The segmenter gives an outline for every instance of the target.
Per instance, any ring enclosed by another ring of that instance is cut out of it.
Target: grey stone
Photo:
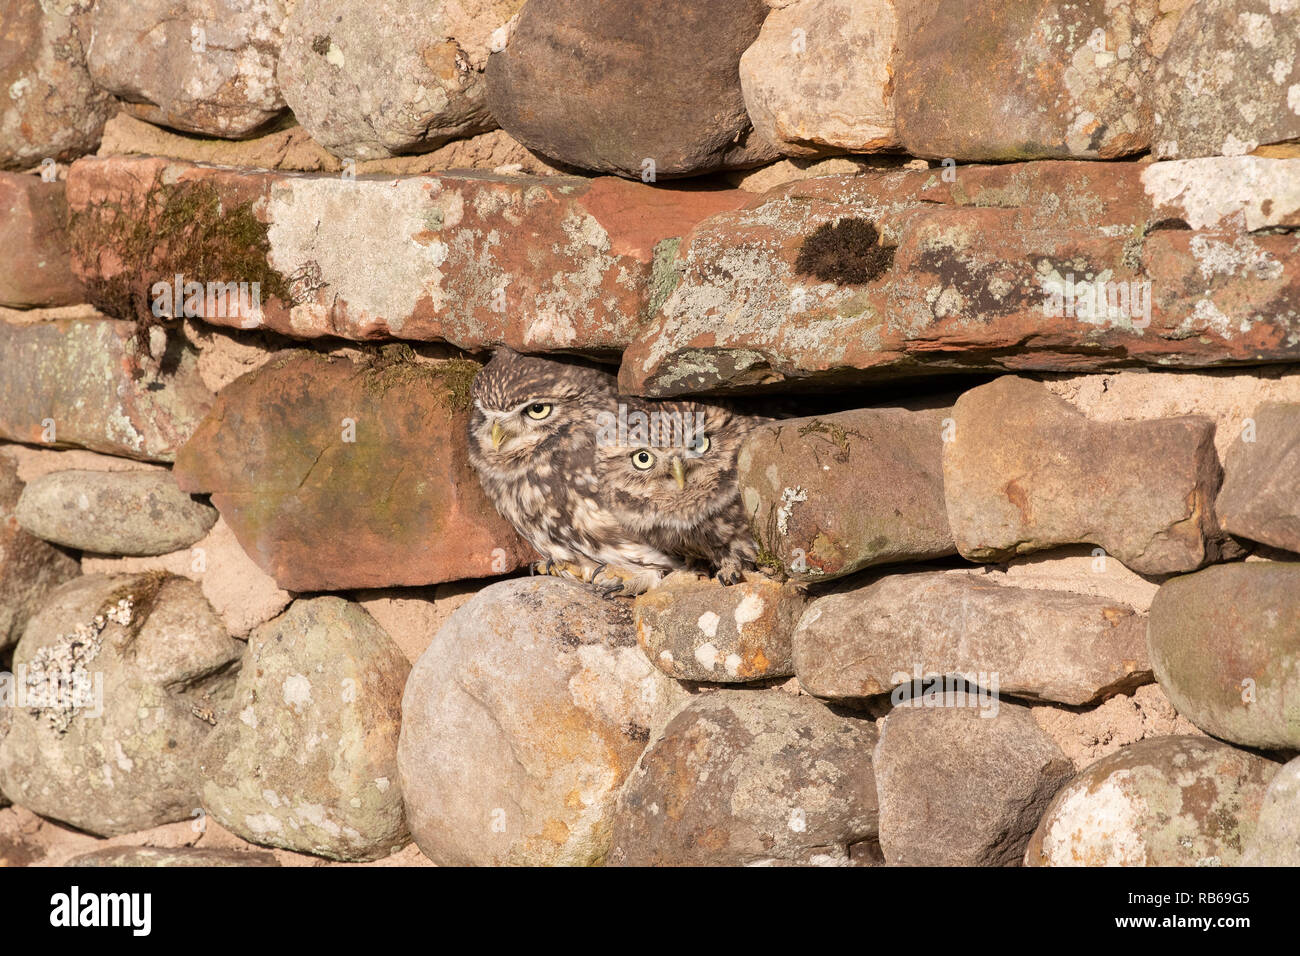
[[[140,846],[111,848],[84,853],[68,860],[66,866],[101,868],[140,867],[279,867],[279,863],[272,854],[265,852],[181,847],[173,848]]]
[[[1223,485],[1216,500],[1215,507],[1223,528],[1232,534],[1300,554],[1300,404],[1266,403],[1255,410],[1248,440],[1244,430],[1228,451]]]
[[[1277,866],[1300,867],[1300,757],[1282,766],[1269,784],[1260,812],[1257,828],[1245,847],[1240,862],[1244,866]]]

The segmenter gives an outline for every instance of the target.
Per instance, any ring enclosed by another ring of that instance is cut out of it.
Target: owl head
[[[695,402],[632,400],[620,400],[617,423],[606,420],[597,441],[597,475],[602,498],[629,530],[643,532],[653,527],[687,531],[726,506],[737,493],[737,457],[748,427],[745,419],[718,405]]]
[[[615,378],[610,372],[581,361],[561,361],[519,354],[507,348],[499,348],[475,378],[471,391],[471,409],[468,433],[470,461],[481,470],[485,465],[501,471],[525,468],[536,456],[543,454],[575,429],[591,425],[591,404],[614,394]]]

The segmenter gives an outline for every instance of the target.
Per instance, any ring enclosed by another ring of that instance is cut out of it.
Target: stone
[[[898,17],[892,0],[800,0],[768,15],[758,36],[740,58],[740,79],[746,107],[757,133],[789,156],[807,156],[839,151],[876,152],[898,148],[894,118],[892,52],[897,40]]]
[[[521,7],[523,0],[390,0],[359,5],[348,0],[297,0],[285,25],[285,40],[278,71],[279,81],[297,119],[317,141],[339,156],[363,160],[429,150],[448,140],[481,132],[496,126],[487,108],[484,71],[493,37]]]
[[[1146,150],[1151,145],[1154,123],[1148,91],[1185,0],[1168,3],[1155,0],[1084,0],[1075,4],[1044,0],[1008,5],[992,0],[942,0],[936,3],[912,3],[904,7],[892,77],[899,138],[908,153],[926,158],[987,161],[1059,158],[1114,158]]]
[[[74,857],[67,862],[68,866],[99,868],[143,867],[280,867],[279,863],[271,853],[185,847],[169,848],[142,846],[111,848],[85,853]]]
[[[764,193],[788,183],[812,178],[854,176],[863,171],[885,167],[894,168],[899,164],[893,157],[860,156],[819,156],[808,158],[787,158],[768,165],[747,170],[732,171],[722,174],[727,181],[739,189],[754,193]]]
[[[1300,867],[1300,758],[1295,758],[1283,766],[1272,779],[1266,792],[1255,831],[1247,843],[1239,863],[1244,866]]]
[[[10,729],[0,744],[0,789],[27,809],[97,835],[113,836],[193,817],[199,811],[199,750],[229,700],[242,645],[230,638],[194,583],[161,574],[83,577],[68,582],[48,596],[42,609],[31,618],[13,657],[13,684],[7,690],[13,703]]]
[[[221,391],[212,411],[179,454],[175,474],[182,491],[207,493],[250,557],[284,589],[295,592],[420,585],[508,573],[532,560],[532,551],[487,500],[468,460],[466,441],[469,385],[480,366],[466,359],[430,364],[412,360],[398,347],[397,354],[360,363],[303,351],[286,351]]]
[[[64,306],[81,302],[84,294],[79,282],[72,273],[66,231],[67,210],[63,182],[47,182],[36,176],[0,172],[0,246],[7,250],[6,261],[0,273],[0,305],[21,308]]]
[[[91,18],[93,40],[87,54],[89,71],[98,86],[122,98],[128,110],[140,119],[196,134],[232,138],[249,135],[270,124],[285,112],[285,101],[275,80],[286,4],[276,0],[97,0]]]
[[[1207,738],[1172,736],[1140,741],[1091,765],[1056,795],[1026,848],[1025,863],[1031,866],[1236,866],[1256,827],[1266,790],[1279,765],[1266,759]]]
[[[1145,644],[1146,619],[1124,604],[1071,592],[1008,586],[990,582],[986,574],[962,569],[950,571],[914,571],[887,575],[813,599],[794,632],[794,664],[803,691],[830,700],[858,700],[889,694],[897,701],[923,677],[961,675],[985,697],[1004,695],[1076,705],[1092,704],[1152,680]]]
[[[226,718],[218,722],[201,755],[203,808],[221,825],[252,842],[343,860],[374,860],[391,854],[408,842],[396,761],[402,690],[410,669],[404,655],[369,615],[352,602],[331,596],[296,600],[283,615],[252,633]]]
[[[941,460],[946,426],[952,409],[913,411],[900,408],[871,408],[813,417],[777,421],[757,428],[742,447],[738,462],[738,481],[744,506],[760,547],[760,559],[799,581],[823,581],[846,576],[868,566],[930,559],[956,553],[945,509]]]
[[[758,165],[779,157],[779,150],[752,132],[739,79],[739,58],[756,38],[768,11],[762,0],[664,0],[651,8],[633,4],[592,4],[583,0],[529,0],[519,15],[504,50],[490,57],[487,69],[487,105],[500,125],[523,145],[554,159],[580,168],[647,180],[693,175],[721,168]]]
[[[1212,506],[1220,477],[1213,444],[1214,424],[1208,418],[1193,416],[1137,422],[1094,422],[1038,383],[1011,375],[963,393],[953,408],[954,440],[944,445],[943,470],[948,516],[959,553],[971,561],[991,561],[1066,544],[1086,543],[1099,546],[1130,569],[1143,574],[1164,574],[1192,570],[1217,557],[1217,524]]]
[[[787,183],[740,208],[703,219],[664,260],[655,308],[623,355],[620,382],[624,392],[657,397],[735,389],[849,387],[958,372],[1029,371],[1078,373],[1141,366],[1172,369],[1296,362],[1300,348],[1300,254],[1291,238],[1268,228],[1291,220],[1295,171],[1278,165],[1253,171],[1262,191],[1247,202],[1243,189],[1224,187],[1219,202],[1206,201],[1206,188],[1185,185],[1197,177],[1214,184],[1236,174],[1228,167],[1183,168],[1156,176],[1150,171],[1169,164],[1042,161],[994,166],[867,170],[851,178],[831,177]],[[1294,160],[1256,158],[1259,163],[1284,164]]]
[[[105,121],[117,108],[111,95],[96,87],[86,67],[85,51],[89,36],[89,15],[95,0],[71,0],[57,5],[32,3],[27,0],[5,0],[0,6],[0,46],[5,51],[0,61],[0,89],[7,92],[0,110],[0,169],[23,169],[41,164],[46,160],[65,162],[95,149]]]
[[[1125,605],[1142,615],[1147,612],[1160,586],[1160,579],[1140,576],[1098,549],[1075,545],[1013,558],[1002,564],[984,566],[980,569],[983,581],[1015,588],[1068,592],[1101,598],[1112,604]]]
[[[605,599],[573,582],[538,577],[494,583],[456,610],[435,636],[412,671],[404,693],[398,759],[400,782],[412,835],[424,854],[439,865],[588,865],[603,862],[610,846],[616,795],[653,733],[660,729],[685,696],[676,683],[656,670],[638,649],[629,604]]]
[[[1090,709],[1068,708],[1050,705],[1037,706],[1030,708],[1035,721],[1072,762],[1078,771],[1138,740],[1174,735],[1200,735],[1200,731],[1189,721],[1177,713],[1157,683],[1136,688],[1131,695],[1119,694]]]
[[[636,598],[633,608],[638,643],[650,661],[668,676],[681,680],[725,683],[743,683],[793,676],[791,636],[805,605],[805,597],[797,587],[750,573],[740,584],[724,587],[711,580],[701,580],[689,573],[669,575],[659,586]]]
[[[72,470],[47,475],[28,484],[14,511],[24,529],[39,538],[74,549],[109,555],[159,555],[190,546],[206,535],[218,517],[216,509],[181,492],[171,474],[157,471],[111,472]]]
[[[842,865],[879,862],[877,789],[872,754],[878,735],[871,719],[839,715],[811,698],[774,691],[721,691],[700,696],[678,712],[649,746],[619,795],[609,864],[628,866]]]
[[[1234,156],[1191,159],[1149,164],[1142,173],[1144,189],[1155,206],[1155,216],[1182,219],[1193,231],[1233,225],[1251,231],[1273,227],[1290,227],[1300,225],[1300,158],[1279,159],[1256,156]]]
[[[1161,685],[1178,712],[1209,734],[1240,745],[1260,748],[1300,750],[1300,562],[1255,561],[1216,565],[1194,574],[1171,579],[1162,586],[1152,605],[1148,635],[1152,667]]]
[[[212,397],[197,375],[195,351],[177,342],[163,367],[140,356],[133,322],[101,320],[66,320],[27,326],[0,323],[0,438],[50,446],[77,446],[109,454],[149,461],[170,461],[210,407]]]
[[[530,177],[471,171],[396,178],[307,175],[199,166],[154,157],[82,159],[69,172],[68,188],[74,268],[85,281],[92,301],[118,317],[152,319],[152,309],[240,329],[266,329],[298,338],[338,337],[359,340],[394,336],[413,340],[444,340],[470,351],[503,344],[529,351],[569,350],[611,353],[627,344],[651,302],[664,253],[701,218],[749,200],[743,190],[662,189],[612,178]],[[199,283],[212,295],[175,295],[176,275],[182,284]],[[247,283],[237,308],[234,282]]]
[[[1183,15],[1154,76],[1150,95],[1155,113],[1154,154],[1160,158],[1248,154],[1261,145],[1300,139],[1300,15],[1294,0],[1196,0]]]
[[[1224,481],[1215,504],[1223,529],[1234,535],[1300,554],[1300,404],[1262,404],[1248,420],[1252,427],[1236,436],[1229,454]]]
[[[873,759],[880,804],[880,843],[887,864],[921,866],[1020,866],[1025,848],[1047,806],[1058,790],[1074,776],[1074,767],[1057,745],[1036,725],[1028,709],[1004,701],[991,713],[967,707],[924,708],[913,704],[896,707],[884,718]]]
[[[19,642],[29,617],[41,608],[50,591],[79,574],[76,561],[58,549],[26,532],[15,518],[14,511],[25,486],[18,476],[17,463],[11,455],[0,453],[0,652]]]

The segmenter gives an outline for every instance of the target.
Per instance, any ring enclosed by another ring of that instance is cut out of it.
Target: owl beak
[[[506,432],[501,426],[499,422],[493,422],[491,430],[491,440],[495,451],[498,450],[506,437]]]
[[[684,490],[686,486],[686,475],[684,465],[680,457],[673,457],[671,464],[671,472],[680,490]]]

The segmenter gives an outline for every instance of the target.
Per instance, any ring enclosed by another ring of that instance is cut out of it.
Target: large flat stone
[[[83,289],[72,272],[67,241],[67,211],[63,182],[46,182],[37,176],[0,172],[0,247],[6,249],[5,261],[0,267],[0,305],[21,308],[65,306],[83,301]]]
[[[467,459],[466,443],[468,387],[478,364],[463,360],[428,365],[404,359],[363,364],[291,350],[228,386],[178,457],[175,473],[183,491],[212,494],[211,499],[252,559],[288,591],[308,591],[414,585],[507,573],[527,561],[532,552],[487,500]]]
[[[623,347],[634,334],[651,302],[659,243],[684,235],[698,220],[748,200],[743,190],[660,189],[612,178],[526,177],[462,171],[400,178],[330,176],[208,167],[154,158],[113,157],[80,161],[70,170],[68,186],[74,265],[100,307],[125,317],[148,316],[155,303],[154,284],[160,282],[259,282],[260,308],[239,310],[196,296],[190,311],[215,324],[247,329],[264,328],[297,337],[442,339],[468,349],[505,344],[525,350],[612,351]],[[165,294],[159,307],[169,315],[178,311]]]
[[[944,447],[943,467],[948,516],[959,552],[970,560],[990,561],[1067,544],[1095,544],[1139,574],[1164,574],[1195,569],[1218,555],[1218,529],[1212,505],[1221,478],[1213,443],[1214,423],[1206,417],[1192,416],[1134,422],[1095,422],[1035,381],[1008,376],[964,393],[953,408],[954,439]]]

